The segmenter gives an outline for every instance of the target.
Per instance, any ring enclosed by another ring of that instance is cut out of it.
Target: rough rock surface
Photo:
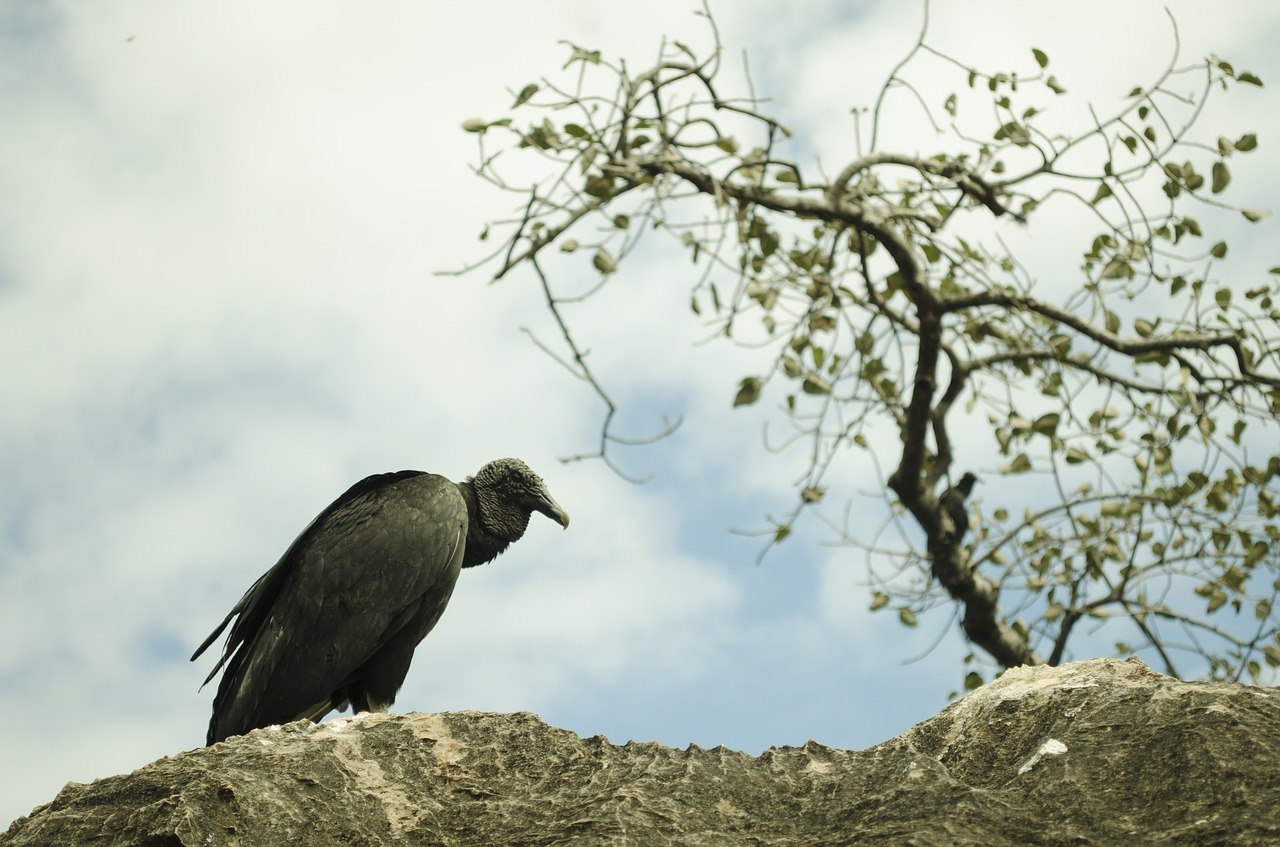
[[[1017,668],[894,739],[864,751],[833,750],[817,744],[769,750],[756,758],[722,748],[674,750],[653,743],[621,745],[550,727],[531,714],[468,713],[369,715],[316,726],[303,722],[267,729],[155,762],[131,774],[69,786],[0,836],[2,845],[335,845],[369,844],[518,845],[1245,845],[1280,844],[1280,691],[1232,684],[1186,683],[1154,673],[1138,661],[1094,660],[1057,668]]]

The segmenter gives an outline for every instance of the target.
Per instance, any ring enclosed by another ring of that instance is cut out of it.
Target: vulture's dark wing
[[[206,678],[204,684],[208,683],[228,661],[240,646],[251,639],[258,630],[298,552],[310,539],[314,529],[336,511],[356,498],[403,480],[425,474],[421,471],[406,470],[397,472],[368,476],[353,485],[328,506],[304,528],[276,564],[254,582],[221,623],[197,648],[189,660],[196,661],[233,620],[238,617],[228,636],[221,658]]]
[[[271,570],[255,583],[232,611],[235,620],[221,663],[227,666],[215,700],[209,740],[292,719],[323,702],[410,620],[426,596],[443,592],[446,599],[458,575],[467,528],[467,507],[457,486],[443,477],[411,471],[370,477],[356,484],[312,522]]]

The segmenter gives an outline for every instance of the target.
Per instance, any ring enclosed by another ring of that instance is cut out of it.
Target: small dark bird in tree
[[[406,676],[415,648],[437,623],[450,598],[461,569],[490,562],[524,534],[532,512],[538,511],[567,528],[570,518],[549,494],[542,480],[520,460],[508,458],[487,463],[474,477],[456,484],[441,476],[413,470],[370,476],[355,484],[311,521],[273,568],[258,579],[192,656],[193,662],[231,624],[223,655],[204,682],[208,683],[225,666],[214,702],[207,738],[209,745],[256,728],[306,718],[317,722],[331,710],[384,711],[391,705]]]
[[[976,476],[970,472],[966,472],[955,485],[946,489],[939,498],[939,502],[942,508],[951,520],[955,530],[954,543],[959,545],[969,528],[969,517],[966,502],[973,489],[974,484],[978,481]]]

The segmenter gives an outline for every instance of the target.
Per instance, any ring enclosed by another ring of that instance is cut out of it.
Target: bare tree
[[[804,509],[817,509],[848,544],[865,548],[875,608],[895,609],[906,626],[935,605],[955,607],[965,636],[1000,666],[1063,661],[1084,620],[1111,628],[1119,654],[1143,652],[1177,675],[1180,652],[1195,657],[1193,672],[1256,679],[1280,664],[1276,507],[1269,485],[1280,471],[1280,457],[1252,461],[1249,452],[1274,446],[1280,395],[1275,277],[1247,290],[1214,280],[1215,263],[1227,253],[1189,212],[1207,206],[1236,210],[1252,222],[1266,213],[1224,204],[1232,158],[1256,148],[1254,134],[1216,138],[1200,128],[1203,106],[1217,92],[1262,81],[1216,57],[1181,65],[1175,26],[1172,62],[1149,83],[1133,88],[1123,106],[1068,135],[1042,129],[1036,102],[1068,95],[1042,51],[1032,48],[1022,73],[980,70],[931,47],[927,25],[858,122],[858,152],[832,177],[789,156],[791,131],[753,96],[729,98],[719,91],[723,52],[709,14],[713,45],[705,59],[680,42],[663,43],[657,63],[638,74],[575,45],[560,79],[543,79],[517,92],[512,117],[463,124],[480,139],[479,176],[522,196],[517,216],[489,224],[484,237],[497,236],[495,279],[524,267],[537,276],[568,354],[545,348],[596,390],[607,406],[597,456],[609,462],[615,407],[574,336],[570,306],[604,288],[645,233],[666,232],[696,263],[690,308],[728,340],[757,348],[762,368],[739,384],[734,405],[753,405],[767,391],[782,392],[784,411],[808,457],[794,512],[776,522],[772,541],[781,541]],[[857,537],[821,510],[832,460],[851,449],[894,460],[881,482],[901,541],[893,546]],[[962,485],[940,496],[957,463],[955,427],[982,421],[1004,460],[1000,475],[1039,474],[1048,498],[1030,507],[1005,503],[979,516]],[[1076,267],[1059,270],[1072,284],[1035,279],[1004,238],[1052,206],[1081,209],[1097,226]],[[925,158],[878,148],[887,100],[901,94],[935,125],[942,151]],[[598,282],[582,293],[549,278],[540,260],[552,249],[590,254]],[[919,62],[945,62],[961,85],[934,109],[910,76]],[[505,179],[501,147],[539,156],[542,177],[532,189]]]

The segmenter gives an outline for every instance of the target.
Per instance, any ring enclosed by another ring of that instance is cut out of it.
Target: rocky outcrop
[[[69,786],[0,836],[2,845],[308,845],[824,845],[1280,845],[1280,691],[1226,683],[1187,683],[1153,673],[1138,661],[1094,660],[1057,668],[1016,668],[891,741],[863,751],[834,750],[817,744],[768,750],[757,758],[725,749],[672,749],[652,743],[617,745],[550,727],[531,714],[466,713],[370,715],[315,726],[302,722],[267,729],[155,762],[131,774]]]

